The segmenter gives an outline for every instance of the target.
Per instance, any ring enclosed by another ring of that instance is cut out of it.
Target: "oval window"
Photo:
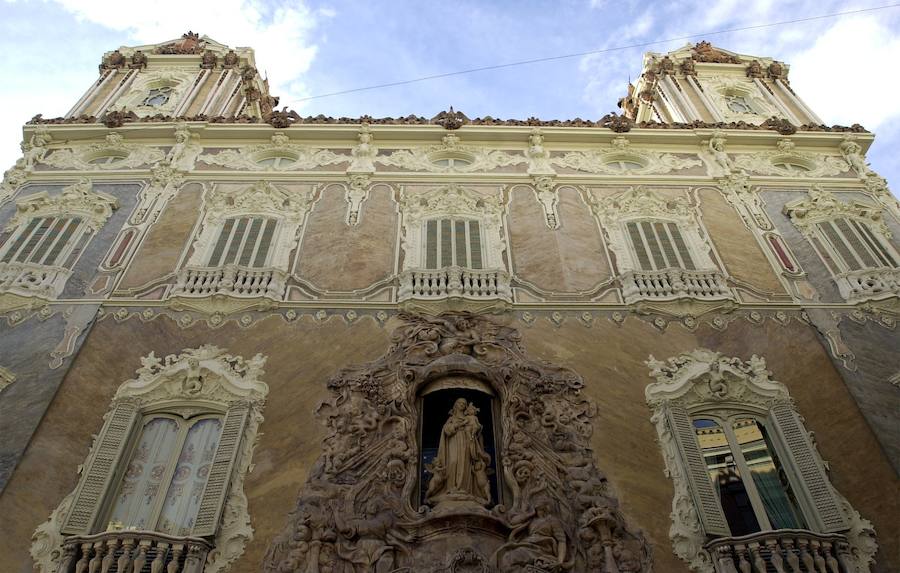
[[[163,87],[157,88],[150,89],[143,101],[143,105],[153,107],[160,107],[168,103],[173,91],[173,87]]]
[[[297,162],[297,158],[287,154],[278,154],[276,155],[271,155],[263,157],[257,160],[256,164],[268,169],[284,169]]]
[[[88,163],[95,165],[108,165],[113,164],[126,159],[127,155],[123,153],[109,153],[89,160]]]

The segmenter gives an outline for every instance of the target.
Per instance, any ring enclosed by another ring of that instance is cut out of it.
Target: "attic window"
[[[615,158],[605,162],[604,165],[612,170],[624,172],[630,171],[639,170],[645,167],[644,164],[634,159],[628,158]]]
[[[88,163],[95,165],[108,165],[127,159],[127,154],[115,152],[112,153],[104,153],[104,154],[89,160]]]
[[[811,171],[810,167],[792,159],[777,159],[773,161],[773,165],[790,173],[802,173]]]
[[[143,101],[142,105],[153,107],[160,107],[166,104],[169,100],[172,94],[173,88],[171,87],[162,87],[160,88],[154,88],[149,90],[148,94]]]
[[[261,166],[271,169],[281,169],[286,168],[295,163],[298,158],[289,154],[283,153],[276,154],[266,155],[257,159],[256,163]]]
[[[754,114],[756,113],[745,96],[734,94],[725,95],[726,104],[731,111],[735,113],[748,114]]]

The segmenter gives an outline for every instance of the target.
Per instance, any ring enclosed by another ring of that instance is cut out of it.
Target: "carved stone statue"
[[[509,541],[498,550],[496,558],[499,570],[508,573],[543,571],[554,573],[571,569],[574,560],[568,559],[568,543],[564,526],[553,510],[553,502],[544,496],[535,501],[535,511],[517,519],[522,522],[514,528],[509,537]]]
[[[23,166],[26,171],[32,171],[35,164],[41,161],[48,151],[47,145],[51,142],[52,138],[46,127],[42,126],[36,130],[27,144],[23,142],[21,146],[23,153],[24,164]]]
[[[732,162],[725,150],[726,140],[725,135],[718,131],[713,134],[709,141],[708,148],[714,159],[717,166],[721,168],[722,175],[727,175],[731,174],[732,168]]]
[[[839,148],[844,158],[850,166],[854,169],[861,180],[865,181],[871,172],[871,170],[866,163],[862,153],[862,147],[849,136],[845,136]]]
[[[440,508],[475,504],[483,506],[490,502],[490,489],[487,477],[487,468],[490,463],[490,457],[485,451],[483,444],[482,427],[477,417],[478,409],[463,398],[459,398],[455,402],[447,420],[442,428],[437,456],[428,469],[432,475],[426,495],[426,501],[435,504]]]

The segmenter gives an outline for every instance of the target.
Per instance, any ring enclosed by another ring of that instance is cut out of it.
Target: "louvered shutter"
[[[831,486],[824,468],[814,450],[808,435],[798,416],[789,404],[781,403],[774,406],[770,412],[781,441],[787,448],[790,454],[785,461],[790,459],[814,509],[822,531],[827,532],[845,531],[848,527],[846,517]]]
[[[717,495],[708,474],[706,465],[698,444],[692,422],[686,410],[680,407],[669,405],[666,409],[666,416],[670,430],[675,438],[686,471],[686,475],[696,508],[706,534],[716,536],[729,536],[730,532]]]
[[[224,506],[224,502],[231,483],[237,456],[240,449],[241,440],[248,421],[249,409],[248,405],[243,404],[231,407],[225,417],[219,443],[201,500],[192,532],[193,536],[206,537],[215,535]]]
[[[102,430],[95,449],[86,465],[82,478],[76,491],[75,497],[61,532],[65,534],[91,534],[104,499],[117,472],[121,467],[122,456],[138,415],[136,407],[130,404],[119,404],[107,419]]]

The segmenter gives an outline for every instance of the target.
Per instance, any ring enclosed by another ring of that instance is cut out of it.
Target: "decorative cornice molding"
[[[54,151],[42,159],[41,162],[59,169],[68,169],[89,171],[131,168],[153,164],[164,159],[165,155],[158,148],[140,144],[125,143],[123,136],[117,133],[109,133],[106,137],[104,142],[58,150]],[[96,163],[92,162],[107,157],[115,158],[108,162]]]
[[[550,162],[555,165],[592,173],[614,175],[634,175],[663,174],[704,164],[698,159],[692,159],[680,158],[675,155],[651,150],[632,147],[629,141],[624,136],[618,136],[612,142],[610,147],[593,150],[568,152],[561,156],[551,158]],[[619,161],[638,163],[640,167],[635,168],[611,166],[610,163]]]
[[[91,180],[83,177],[75,184],[65,187],[60,194],[50,196],[46,191],[26,196],[17,202],[17,211],[7,225],[6,230],[12,230],[25,221],[35,217],[58,216],[80,216],[91,230],[96,232],[108,219],[114,210],[118,208],[118,200],[113,196],[93,190]]]
[[[237,149],[226,149],[214,154],[204,154],[199,156],[198,160],[203,163],[237,169],[243,169],[255,171],[286,171],[309,170],[324,166],[337,164],[352,161],[350,156],[335,153],[329,150],[290,142],[289,137],[279,130],[273,134],[270,143],[248,146]],[[280,161],[277,165],[273,164],[268,165],[261,162],[271,158],[281,158],[287,161]]]
[[[398,167],[402,169],[439,173],[467,173],[481,171],[490,171],[497,168],[527,163],[528,159],[523,155],[513,155],[500,150],[462,144],[459,137],[454,134],[447,134],[442,139],[442,144],[395,150],[389,155],[379,155],[374,158],[374,162],[383,165]],[[466,161],[461,165],[452,164],[442,165],[435,162],[446,159]]]

